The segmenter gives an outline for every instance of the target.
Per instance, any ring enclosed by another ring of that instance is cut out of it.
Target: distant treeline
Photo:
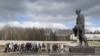
[[[70,40],[70,34],[74,34],[71,32],[73,31],[69,29],[68,31],[68,29],[64,30],[59,30],[55,32],[51,29],[49,28],[28,28],[14,27],[5,27],[1,29],[0,30],[0,40],[27,40],[40,41],[65,41]],[[86,34],[100,34],[100,32],[99,31],[91,32],[87,31]]]
[[[40,29],[36,28],[25,28],[11,27],[7,27],[0,30],[0,39],[3,40],[33,40],[38,41],[36,40],[40,41],[44,41],[48,40],[53,41],[57,41],[57,38],[55,34],[53,34],[52,30],[50,33],[50,29],[43,29],[39,28]],[[45,33],[46,30],[48,31],[49,35],[46,35],[46,31]]]

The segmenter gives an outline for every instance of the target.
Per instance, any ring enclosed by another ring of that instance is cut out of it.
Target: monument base
[[[95,48],[93,47],[81,46],[78,46],[74,47],[69,47],[69,52],[72,53],[95,53]]]

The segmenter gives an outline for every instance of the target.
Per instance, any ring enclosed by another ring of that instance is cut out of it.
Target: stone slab
[[[72,53],[95,53],[95,48],[93,47],[79,46],[75,46],[77,47],[69,47],[69,52]]]

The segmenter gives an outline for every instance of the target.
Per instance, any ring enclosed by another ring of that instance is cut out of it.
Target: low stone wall
[[[37,43],[45,43],[56,44],[54,43],[59,44],[65,44],[69,45],[70,43],[70,41],[22,41],[18,40],[20,41],[12,40],[5,40],[7,41],[3,40],[0,40],[0,45],[5,45],[7,43],[20,43],[18,44],[23,43],[27,43],[27,42],[31,43],[29,42],[34,43],[32,42]]]

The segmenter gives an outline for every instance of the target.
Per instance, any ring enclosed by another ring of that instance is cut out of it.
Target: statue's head
[[[80,9],[76,9],[76,14],[80,14],[81,12],[81,10]]]

